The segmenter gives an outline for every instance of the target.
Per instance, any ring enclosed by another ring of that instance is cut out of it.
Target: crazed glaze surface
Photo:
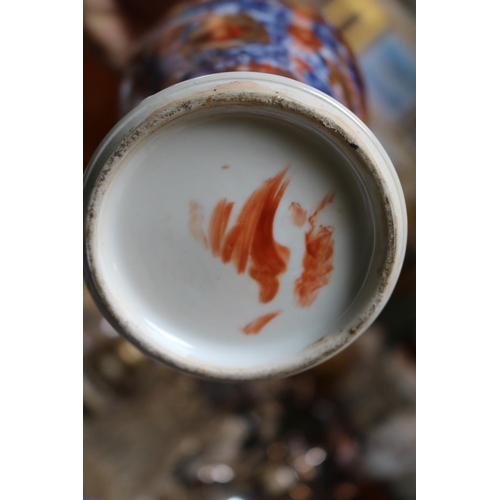
[[[298,101],[330,108],[343,130],[340,135],[330,132],[336,125],[314,131],[304,122],[300,123],[284,107],[297,88],[279,77],[263,77],[267,86],[254,86],[259,77],[251,75],[252,102],[258,104],[257,92],[270,93],[273,85],[281,85],[286,99],[277,100],[274,107],[238,107],[231,110],[203,96],[209,107],[174,107],[165,109],[198,109],[182,118],[160,123],[139,142],[111,159],[98,178],[90,172],[86,180],[100,186],[88,208],[87,232],[89,266],[97,281],[90,280],[90,287],[107,305],[108,317],[129,338],[152,355],[191,372],[226,379],[257,378],[288,374],[312,365],[346,345],[366,328],[386,299],[401,265],[404,231],[404,213],[393,193],[394,208],[376,194],[381,177],[363,164],[365,153],[383,173],[389,159],[379,155],[377,142],[344,111],[322,97],[302,93]],[[245,272],[238,275],[233,259],[226,264],[220,259],[226,237],[235,225],[246,201],[271,179],[280,179],[273,188],[282,195],[266,233],[268,240],[291,250],[285,271],[279,275],[279,291],[269,303],[260,302],[260,284]],[[310,307],[299,307],[294,288],[303,273],[308,236],[329,243],[335,237],[335,253],[322,252],[324,262],[333,261],[333,268],[325,267],[330,282],[320,288]],[[236,90],[235,101],[243,102],[242,84],[248,76],[231,74],[235,87],[216,84],[225,91]],[[289,208],[295,203],[307,214],[307,222],[296,224]],[[384,173],[388,193],[399,188],[392,173]],[[156,96],[144,104],[144,111],[158,107]],[[215,77],[200,80],[200,86],[214,87]],[[135,137],[141,137],[127,125],[121,126]],[[387,226],[383,221],[385,211],[391,214]],[[329,123],[328,113],[323,111],[322,123]],[[374,219],[380,220],[381,226],[372,226]],[[283,181],[289,182],[282,193]]]

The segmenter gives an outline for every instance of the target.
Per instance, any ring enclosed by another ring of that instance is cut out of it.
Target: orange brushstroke
[[[263,315],[251,322],[240,330],[247,335],[258,334],[262,329],[265,326],[274,318],[281,313],[281,311],[278,311]]]
[[[219,256],[222,242],[223,240],[234,203],[228,203],[226,198],[224,198],[217,203],[212,213],[209,229],[209,236],[211,249],[214,256]]]
[[[296,202],[292,202],[289,208],[291,214],[292,222],[298,227],[299,227],[303,226],[306,221],[307,217],[307,211],[302,208],[300,204]]]
[[[331,195],[327,195],[319,204],[316,209],[315,213],[310,217],[316,217],[319,213],[321,211],[330,203],[332,203],[336,195],[332,194]]]
[[[327,205],[333,201],[335,195],[329,195],[322,200],[314,212],[309,218],[310,230],[305,233],[305,241],[306,247],[303,259],[303,270],[302,274],[295,282],[295,296],[297,304],[301,307],[308,307],[314,302],[318,295],[320,288],[328,284],[332,272],[334,268],[333,263],[334,246],[333,237],[333,228],[321,225],[317,226],[317,217],[320,211]]]
[[[189,229],[194,238],[208,248],[208,241],[203,229],[204,216],[202,212],[202,206],[195,202],[194,200],[189,203],[190,208],[189,213]]]
[[[257,189],[250,196],[242,208],[235,224],[228,233],[225,239],[221,254],[222,262],[227,263],[232,261],[238,273],[242,273],[246,271],[248,260],[251,259],[249,274],[260,286],[259,298],[261,302],[266,303],[272,300],[279,291],[279,282],[278,277],[286,271],[290,250],[274,240],[273,229],[273,224],[276,211],[289,182],[284,180],[288,167],[274,177],[267,180]]]

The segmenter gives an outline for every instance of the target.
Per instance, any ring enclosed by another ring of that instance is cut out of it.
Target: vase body
[[[125,114],[147,97],[174,84],[194,78],[217,73],[237,71],[251,71],[281,75],[304,83],[334,98],[361,118],[365,119],[365,109],[363,85],[353,54],[343,40],[340,32],[327,22],[314,10],[283,0],[199,0],[180,3],[170,12],[161,26],[146,41],[128,68],[122,91],[122,110]]]

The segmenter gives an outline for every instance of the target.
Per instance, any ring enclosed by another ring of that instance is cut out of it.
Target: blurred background
[[[394,293],[379,319],[362,337],[336,357],[303,374],[275,381],[230,384],[202,381],[174,371],[147,358],[126,341],[120,338],[98,311],[84,287],[83,353],[84,357],[84,496],[97,500],[400,500],[415,499],[415,46],[415,0],[303,0],[320,8],[329,21],[341,28],[346,39],[356,53],[367,88],[370,127],[390,155],[403,184],[409,217],[409,240],[404,266]],[[120,40],[120,26],[112,26],[107,32],[114,36],[109,53],[103,52],[88,12],[108,13],[115,8],[112,0],[85,0],[84,5],[85,34],[84,55],[84,169],[95,149],[119,118],[119,91],[127,44]],[[132,13],[136,22],[131,35],[139,37],[151,29],[168,4],[168,0],[124,1],[125,12]]]

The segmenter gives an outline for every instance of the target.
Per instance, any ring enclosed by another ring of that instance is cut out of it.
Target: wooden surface
[[[88,48],[84,48],[83,73],[84,77],[83,84],[84,95],[83,124],[83,168],[85,169],[93,153],[101,141],[118,120],[118,92],[120,80],[120,76],[108,68],[95,58]]]

